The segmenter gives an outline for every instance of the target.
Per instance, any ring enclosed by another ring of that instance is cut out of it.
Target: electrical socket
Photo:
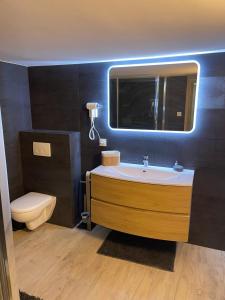
[[[107,139],[100,138],[99,141],[99,146],[104,147],[108,146],[107,145]]]

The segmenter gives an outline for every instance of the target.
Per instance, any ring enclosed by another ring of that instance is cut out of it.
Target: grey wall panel
[[[0,62],[0,104],[2,111],[3,128],[7,163],[9,187],[10,197],[11,201],[20,196],[24,193],[23,184],[19,139],[19,131],[24,130],[28,130],[32,128],[31,122],[30,101],[29,92],[28,71],[26,67],[18,66],[17,65]]]
[[[40,132],[39,131],[35,132],[31,131],[32,132],[21,132],[20,136],[24,184],[25,193],[33,191],[53,195],[57,197],[57,204],[50,222],[67,227],[74,227],[78,221],[80,216],[79,188],[80,174],[80,133],[78,132]],[[33,141],[38,142],[46,142],[51,144],[52,157],[33,156]]]

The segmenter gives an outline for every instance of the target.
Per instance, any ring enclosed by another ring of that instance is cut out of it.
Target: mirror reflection
[[[187,63],[182,63],[151,65],[123,66],[117,67],[112,67],[109,72],[109,86],[110,124],[112,128],[128,129],[151,130],[182,131],[191,131],[193,127],[196,96],[196,85],[198,69],[198,65],[192,61]]]

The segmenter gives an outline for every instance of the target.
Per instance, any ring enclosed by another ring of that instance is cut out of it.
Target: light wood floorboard
[[[20,289],[28,293],[41,297],[45,300],[201,300],[225,300],[225,252],[187,244],[178,243],[175,265],[175,272],[167,272],[158,269],[100,255],[95,253],[108,233],[107,229],[98,226],[91,232],[76,229],[71,229],[49,224],[45,224],[34,232],[18,231],[14,233],[16,251],[16,264]]]

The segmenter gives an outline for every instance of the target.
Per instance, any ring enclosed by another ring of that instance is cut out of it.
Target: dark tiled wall
[[[225,203],[225,168],[201,168],[196,171],[195,175],[192,199],[191,220],[190,224],[189,241],[190,243],[199,245],[218,249],[225,250]]]
[[[82,174],[84,175],[87,170],[90,170],[94,167],[100,164],[101,160],[101,151],[106,149],[99,146],[97,141],[90,141],[88,137],[90,125],[90,120],[85,106],[86,102],[97,102],[103,104],[103,108],[100,110],[98,119],[96,119],[96,125],[102,137],[109,138],[106,122],[106,116],[107,108],[105,104],[107,100],[106,96],[107,94],[106,83],[107,69],[108,65],[104,63],[100,64],[91,64],[79,65],[79,99],[81,102],[81,145],[82,167]],[[115,141],[108,139],[109,146],[106,148],[117,148],[112,145]]]
[[[53,130],[57,130],[80,131],[80,104],[78,100],[78,67],[73,65],[74,66],[58,66],[29,68],[30,93],[32,101],[31,107],[33,128]]]
[[[19,141],[19,131],[31,129],[31,115],[30,111],[29,88],[27,68],[17,65],[0,62],[0,102],[2,113],[4,137],[6,154],[7,163],[10,198],[12,200],[24,194],[20,152]]]

